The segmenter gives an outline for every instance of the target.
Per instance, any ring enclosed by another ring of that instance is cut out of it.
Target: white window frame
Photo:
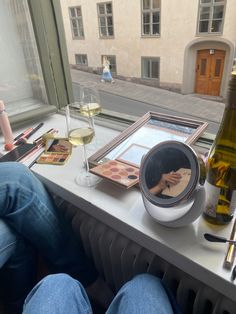
[[[226,0],[209,0],[209,2],[208,3],[204,3],[204,0],[199,0],[198,20],[197,29],[197,33],[200,34],[222,34],[223,32],[224,19],[226,4]],[[222,18],[214,18],[214,9],[219,6],[223,6],[224,7],[223,10]],[[209,8],[209,18],[203,19],[201,19],[202,8],[203,9],[205,8]],[[218,20],[219,22],[221,19],[221,23],[220,30],[218,31],[213,31],[213,22]],[[208,27],[207,31],[200,31],[200,23],[203,21],[208,21]]]
[[[75,54],[75,64],[77,65],[81,65],[85,66],[86,65],[87,67],[88,63],[87,54]]]
[[[98,3],[97,6],[98,21],[100,38],[114,38],[114,28],[113,13],[113,9],[112,2],[106,2],[102,3]],[[100,13],[99,7],[101,6],[104,6],[104,13]],[[111,13],[109,12],[107,12],[107,5],[111,5]],[[107,21],[111,18],[112,20],[112,26],[109,26],[109,22]],[[104,19],[105,25],[106,26],[102,26],[101,24],[101,20]],[[113,29],[112,30],[112,34],[110,36],[109,32],[109,28]],[[102,31],[102,28],[106,29],[105,30],[105,35]]]
[[[141,60],[141,68],[142,72],[141,70],[142,79],[153,80],[158,80],[159,82],[160,76],[160,58],[158,57],[142,57]],[[158,77],[153,77],[152,75],[152,62],[158,62]],[[146,72],[144,69],[145,65],[144,62],[145,62],[148,61],[150,62],[149,67],[149,71],[151,74],[150,76],[145,76],[145,72]]]
[[[71,26],[72,38],[75,39],[84,39],[84,31],[82,14],[82,10],[81,6],[75,6],[73,7],[69,7],[69,14]],[[77,9],[79,9],[81,13],[81,15],[78,15],[78,13]],[[74,17],[72,14],[72,10],[74,11],[75,15]],[[73,24],[73,21],[76,25],[76,28]]]
[[[161,1],[159,0],[159,8],[153,8],[153,2],[156,0],[148,0],[150,3],[150,8],[146,9],[145,7],[144,9],[144,1],[147,1],[145,0],[141,0],[142,15],[141,19],[142,23],[142,36],[146,37],[153,36],[160,36],[160,21],[161,5]],[[157,14],[155,13],[159,13],[159,22],[153,22],[153,14]],[[145,15],[148,14],[149,16],[149,23],[144,23],[144,15]],[[158,33],[154,33],[153,28],[154,25],[158,25],[159,30]],[[149,33],[145,33],[144,30],[145,25],[149,25]]]

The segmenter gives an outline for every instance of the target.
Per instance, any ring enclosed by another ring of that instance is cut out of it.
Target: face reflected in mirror
[[[146,184],[151,194],[159,198],[165,199],[177,197],[186,189],[188,185],[191,178],[192,172],[190,163],[189,159],[183,151],[175,147],[164,147],[155,151],[153,155],[150,158],[147,165],[145,175]]]

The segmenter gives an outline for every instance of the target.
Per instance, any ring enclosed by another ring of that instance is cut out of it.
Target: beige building
[[[101,74],[103,56],[107,56],[110,61],[113,76],[179,91],[184,94],[195,93],[218,96],[225,96],[230,72],[235,58],[236,28],[235,14],[236,10],[236,0],[182,0],[178,1],[168,0],[114,0],[110,1],[88,0],[61,0],[62,9],[70,64],[75,67]]]

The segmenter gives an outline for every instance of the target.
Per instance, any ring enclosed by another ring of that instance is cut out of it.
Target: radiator
[[[63,211],[67,219],[71,219],[73,230],[82,240],[83,245],[88,256],[93,258],[97,270],[114,292],[117,292],[121,286],[135,275],[141,273],[149,273],[159,277],[167,284],[176,298],[183,314],[236,314],[236,303],[222,295],[218,292],[202,283],[169,263],[158,256],[125,237],[108,226],[85,213],[73,205],[56,197],[57,204]]]

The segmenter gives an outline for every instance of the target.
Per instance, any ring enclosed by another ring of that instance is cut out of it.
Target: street
[[[113,111],[135,116],[141,116],[147,112],[152,111],[166,114],[174,116],[179,116],[197,120],[204,120],[195,114],[196,115],[190,114],[193,112],[189,111],[188,113],[184,112],[180,112],[172,109],[168,107],[164,107],[157,104],[153,104],[147,103],[116,94],[99,89],[102,108]],[[219,127],[219,123],[213,120],[206,117],[205,121],[209,123],[207,130],[207,132],[215,134]],[[73,82],[73,92],[76,100],[79,100],[80,84]]]

